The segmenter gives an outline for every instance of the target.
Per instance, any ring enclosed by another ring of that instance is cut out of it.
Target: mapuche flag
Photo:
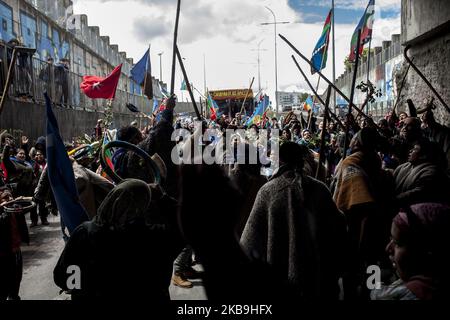
[[[252,115],[245,124],[247,127],[253,124],[259,124],[261,121],[264,114],[270,103],[269,98],[267,95],[263,95],[265,96],[261,99]]]
[[[313,51],[313,54],[311,60],[313,66],[311,69],[311,73],[313,74],[320,71],[326,67],[328,47],[329,43],[329,39],[331,28],[331,18],[334,10],[330,10],[324,25],[321,37],[319,39]]]
[[[372,37],[372,32],[374,16],[375,6],[375,0],[370,0],[367,7],[356,28],[352,37],[351,44],[351,51],[349,57],[349,61],[354,61],[356,57],[356,51],[358,34],[358,30],[361,30],[359,50],[359,54],[362,54],[364,45],[370,41]]]
[[[45,94],[47,118],[46,148],[48,177],[55,200],[62,219],[71,234],[81,223],[89,220],[87,213],[80,202],[75,179],[73,168],[61,136],[56,118],[52,109],[50,100],[46,92]]]
[[[121,64],[115,68],[110,75],[105,78],[94,76],[84,76],[83,81],[80,86],[81,90],[91,99],[114,99],[119,79],[120,79],[121,71],[122,64]]]
[[[210,119],[214,121],[217,119],[217,113],[219,109],[218,105],[217,104],[212,98],[210,94],[208,92],[207,103],[208,108],[209,106],[210,112],[211,114]]]
[[[143,94],[149,98],[147,99],[153,99],[153,86],[151,72],[150,49],[147,50],[147,51],[137,64],[134,65],[130,72],[131,74],[131,79],[133,80],[143,88]]]

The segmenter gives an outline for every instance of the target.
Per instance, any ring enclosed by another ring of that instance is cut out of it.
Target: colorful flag
[[[214,121],[217,119],[218,115],[219,108],[217,104],[208,92],[207,105],[210,111],[210,115],[211,113],[210,119]]]
[[[314,48],[312,57],[311,61],[314,67],[311,68],[311,73],[313,74],[320,71],[326,67],[328,47],[329,43],[329,39],[331,28],[331,18],[334,10],[330,10],[325,22],[323,29],[322,34],[317,43],[315,48]]]
[[[349,57],[349,61],[354,61],[356,57],[356,51],[358,34],[358,30],[361,30],[359,50],[359,54],[362,54],[364,45],[370,41],[372,37],[372,32],[374,17],[375,4],[375,0],[370,0],[367,7],[356,28],[352,37],[351,42],[351,51]]]
[[[305,102],[304,105],[304,111],[308,111],[312,110],[313,106],[313,101],[311,97],[312,96],[308,96],[308,97]]]
[[[71,234],[82,222],[89,220],[87,213],[80,203],[73,170],[71,162],[68,155],[59,131],[59,127],[51,106],[51,102],[47,94],[48,93],[44,93],[46,102],[47,122],[46,148],[48,177],[57,205],[58,210],[64,223]]]
[[[153,88],[151,72],[150,49],[148,49],[144,55],[139,61],[139,62],[134,65],[130,72],[131,74],[131,79],[132,79],[143,88],[143,92],[149,99],[153,99]]]
[[[119,79],[120,79],[122,63],[116,67],[110,75],[105,78],[94,76],[84,76],[83,81],[80,86],[81,90],[91,99],[97,99],[101,98],[106,99],[114,99]]]
[[[247,121],[245,125],[248,127],[249,126],[253,124],[257,124],[261,121],[264,114],[270,103],[269,98],[266,94],[260,101],[255,109],[254,113],[252,115]]]

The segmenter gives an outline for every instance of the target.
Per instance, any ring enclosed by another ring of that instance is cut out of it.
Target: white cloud
[[[252,77],[256,78],[253,88],[257,91],[258,85],[257,52],[252,51],[262,39],[261,48],[268,51],[261,51],[261,83],[273,100],[275,91],[274,48],[274,25],[261,26],[260,22],[273,22],[273,15],[263,6],[269,6],[275,13],[278,21],[289,21],[291,24],[279,25],[277,32],[283,34],[300,50],[309,57],[322,31],[323,21],[313,24],[298,23],[302,20],[302,13],[295,12],[288,4],[288,0],[190,0],[182,2],[178,42],[182,56],[186,58],[185,65],[191,82],[203,92],[203,56],[206,56],[207,85],[209,89],[244,88],[248,86]],[[172,59],[172,43],[176,0],[77,0],[74,4],[74,12],[88,14],[89,25],[98,25],[102,35],[109,35],[112,43],[119,43],[119,48],[137,61],[151,42],[152,63],[155,76],[159,77],[159,60],[158,53],[162,51],[163,80],[169,83]],[[278,78],[279,90],[296,87],[302,90],[308,88],[291,59],[292,50],[278,37]],[[350,41],[355,25],[346,25],[338,24],[336,28],[336,76],[340,75],[344,69],[343,61],[349,50]],[[380,45],[382,40],[389,40],[391,33],[400,31],[400,16],[383,20],[376,16],[373,46]],[[181,83],[181,73],[177,65],[176,88],[175,92],[186,101],[187,93],[178,91]],[[324,74],[331,77],[332,55],[330,47],[328,64]],[[394,5],[399,1],[385,0],[377,0],[377,4],[387,7]],[[336,3],[346,4],[366,3],[367,1],[345,0]],[[310,67],[301,61],[302,68],[310,75]],[[317,84],[317,76],[309,77],[312,83]],[[320,90],[325,90],[325,86],[322,82]]]

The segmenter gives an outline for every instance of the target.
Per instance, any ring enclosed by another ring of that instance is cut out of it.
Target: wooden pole
[[[374,122],[372,121],[374,120],[367,115],[359,108],[351,102],[349,98],[326,77],[319,71],[316,71],[320,76],[322,78],[330,85],[332,85],[332,88],[348,102],[351,103],[352,107],[353,108],[370,122]],[[312,67],[313,67],[312,64],[306,56],[304,55],[287,40],[283,35],[279,34],[280,38],[282,38],[296,53]],[[378,129],[378,127],[375,123],[375,127],[377,127]]]
[[[322,162],[323,161],[325,145],[325,133],[327,129],[327,122],[329,106],[331,95],[331,86],[328,87],[326,102],[324,106],[325,110],[324,113],[323,126],[321,134],[321,143],[319,157],[319,162],[317,167],[316,174],[315,178],[318,179]]]
[[[199,111],[196,103],[195,100],[191,86],[182,60],[181,55],[177,46],[175,46],[176,52],[178,59],[184,78],[185,82],[186,82],[188,91],[197,117],[199,120],[203,118],[202,117]]]
[[[256,77],[253,77],[249,88],[247,91],[246,95],[243,102],[240,113],[242,114],[242,113],[245,108],[245,103],[250,92],[252,88],[255,78]]]
[[[313,92],[321,104],[325,105],[325,103],[321,97],[318,94],[313,87],[311,83],[304,72],[301,68],[294,56],[292,56],[292,58],[297,67],[303,76],[306,82]],[[345,126],[344,125],[334,113],[329,110],[330,115],[331,115],[336,122],[344,129],[345,129]]]
[[[178,28],[180,12],[181,0],[178,0],[177,5],[176,17],[175,22],[175,26],[173,44],[173,58],[172,63],[171,84],[170,94],[173,95],[174,93],[175,79],[176,59],[177,44]]]
[[[396,111],[397,106],[400,100],[401,93],[404,87],[405,82],[411,66],[412,65],[408,64],[408,67],[404,76],[402,80],[401,85],[397,93],[396,103],[395,104],[393,108],[393,113],[397,112]],[[412,62],[414,59],[413,57]]]
[[[17,51],[15,47],[13,50],[11,62],[9,66],[8,71],[6,82],[4,86],[0,104],[0,114],[2,112],[8,91],[11,84],[12,79],[14,70],[14,67],[16,63],[17,57]]]
[[[361,29],[360,29],[356,32],[358,32],[355,59],[354,71],[353,76],[351,90],[350,99],[347,116],[348,125],[347,126],[345,135],[344,146],[343,159],[345,159],[347,154],[347,149],[349,145],[349,131],[350,129],[349,120],[352,113],[352,108],[356,81],[360,54],[359,54],[361,34]]]

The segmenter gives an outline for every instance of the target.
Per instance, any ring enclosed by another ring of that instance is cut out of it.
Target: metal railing
[[[13,70],[13,79],[8,92],[9,98],[16,99],[28,99],[37,103],[44,103],[44,92],[47,92],[54,104],[63,106],[74,109],[89,111],[103,111],[107,101],[103,99],[90,99],[80,90],[80,84],[82,81],[82,76],[28,55],[26,56],[19,56]],[[153,102],[145,97],[122,90],[118,89],[113,104],[113,110],[117,113],[128,114],[132,113],[126,107],[126,103],[131,103],[147,114],[151,113]],[[2,92],[6,81],[9,63],[11,59],[12,49],[6,46],[0,45],[0,92]]]

